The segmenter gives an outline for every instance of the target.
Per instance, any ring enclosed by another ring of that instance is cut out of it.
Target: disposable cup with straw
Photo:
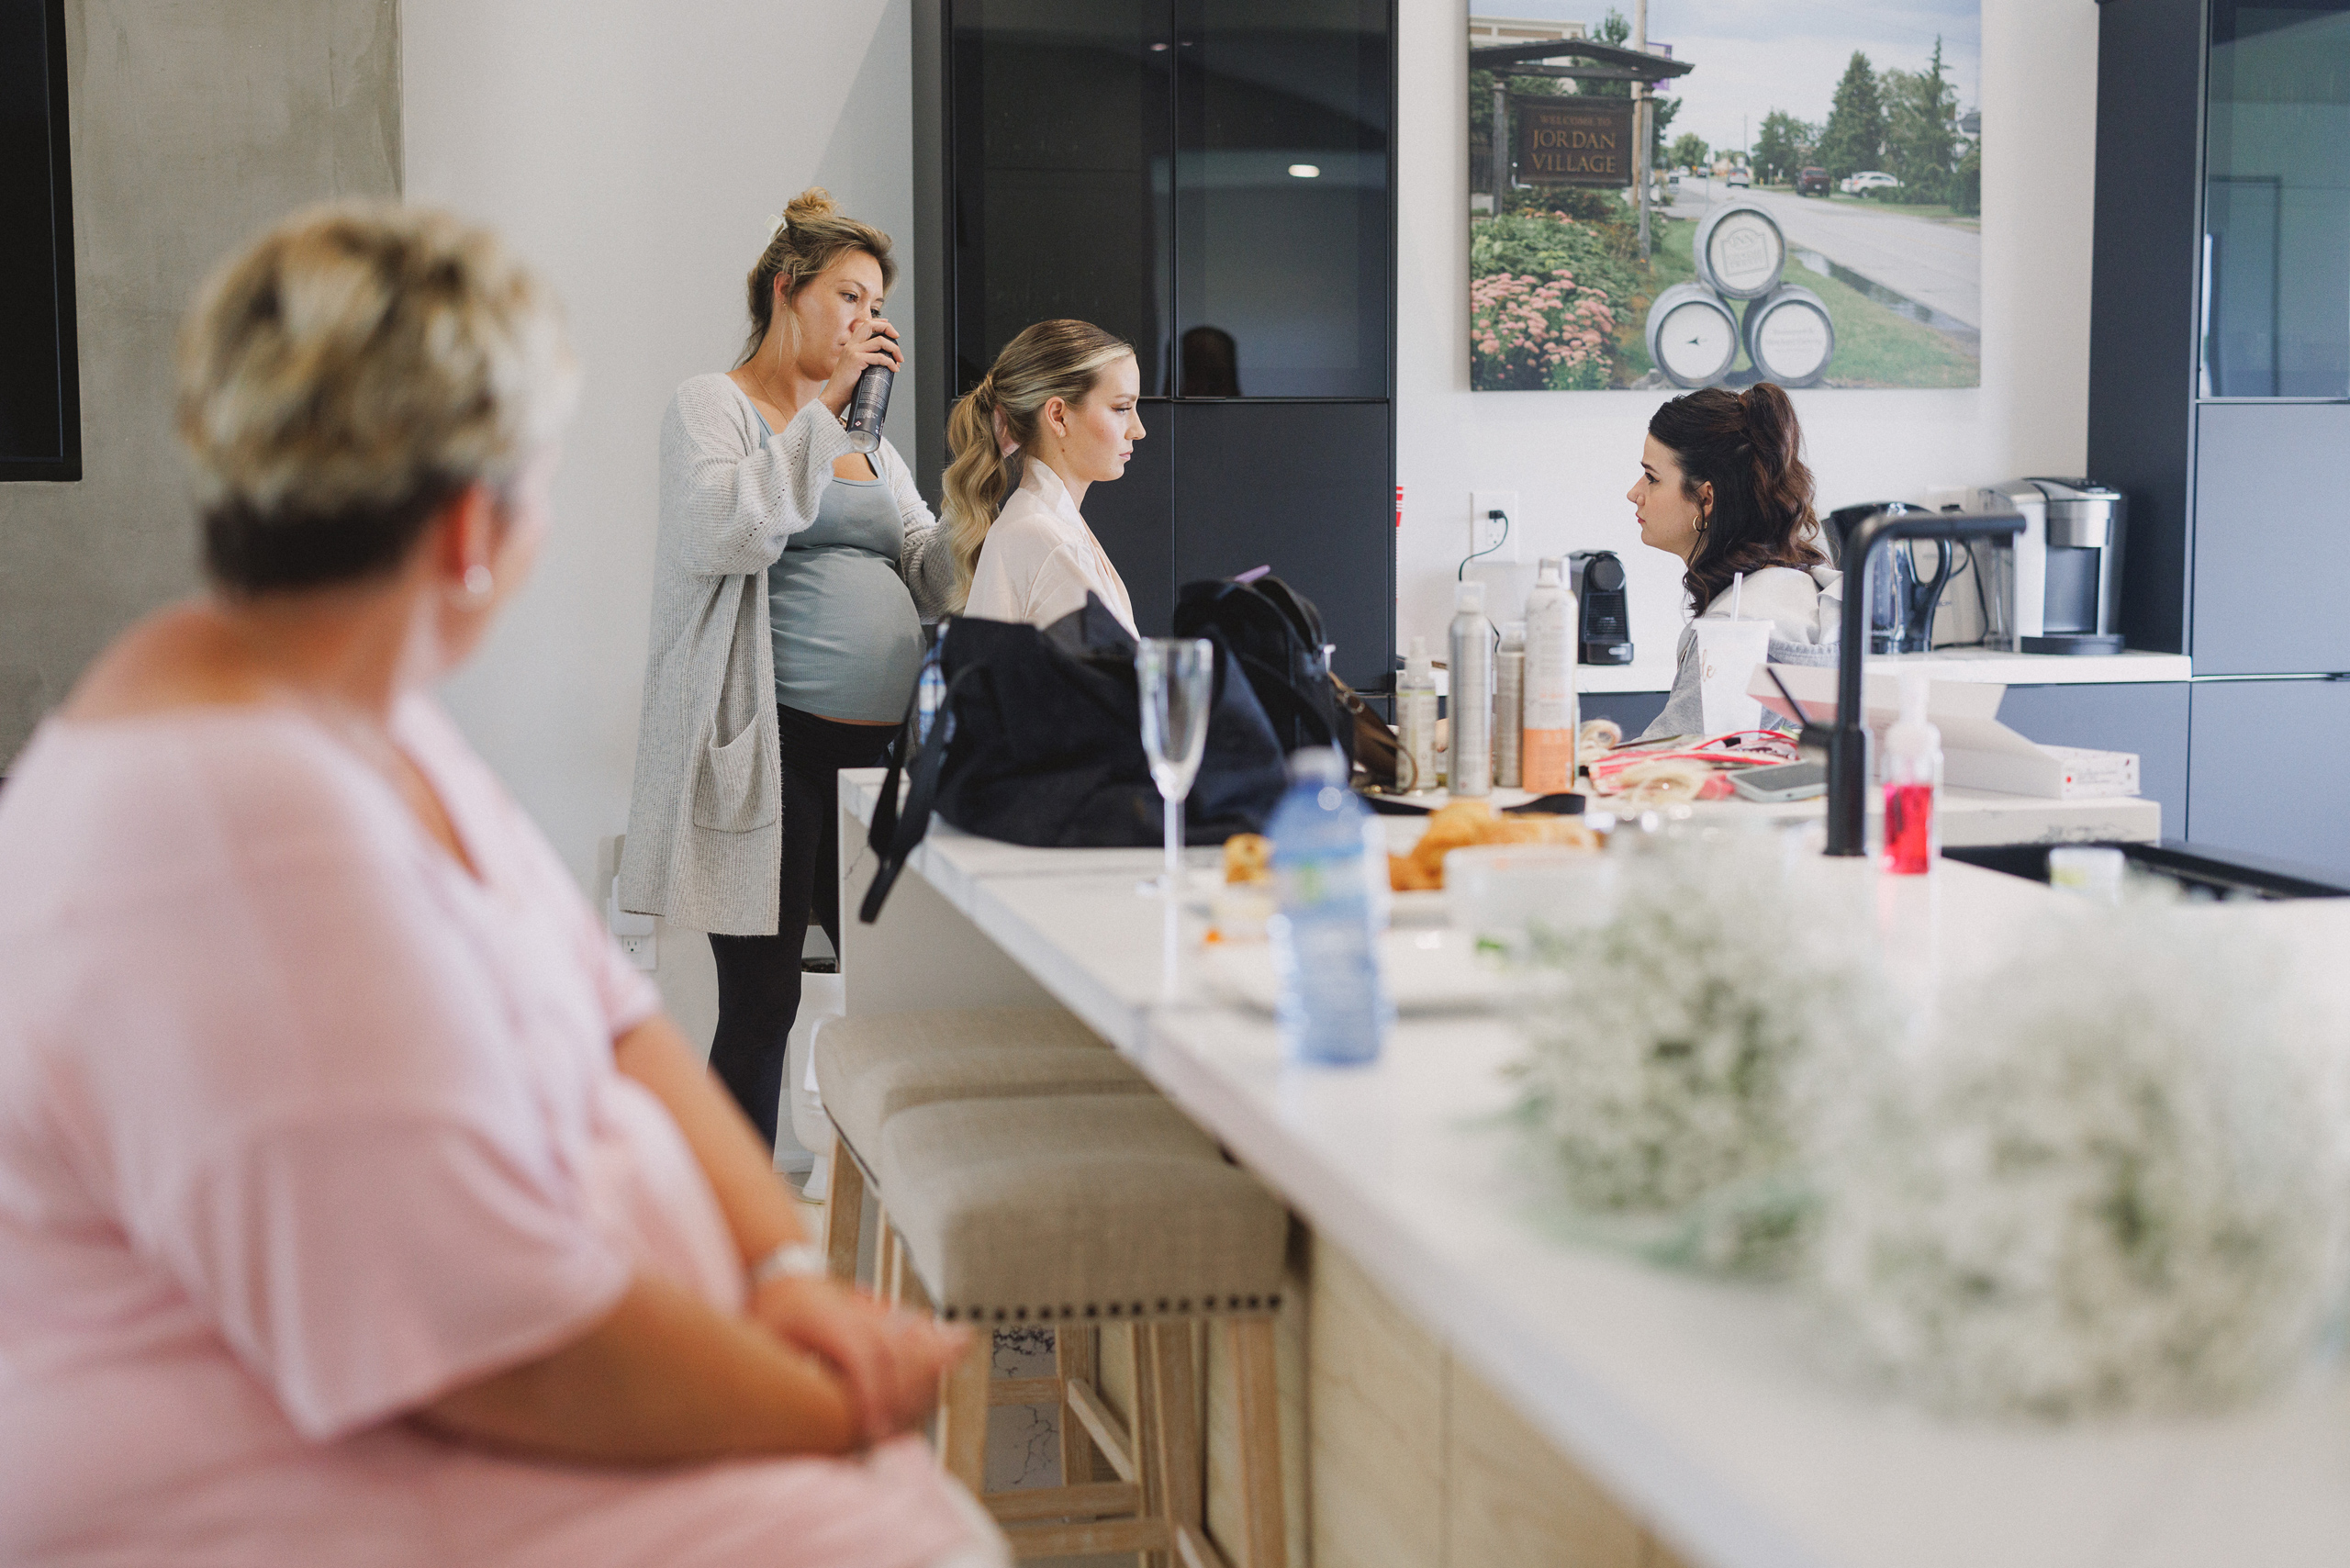
[[[1774,623],[1765,618],[1748,622],[1741,618],[1743,573],[1735,573],[1729,617],[1701,616],[1692,623],[1696,639],[1695,652],[1699,661],[1702,722],[1705,734],[1709,736],[1762,727],[1762,703],[1747,692],[1755,668],[1767,662],[1770,636]]]

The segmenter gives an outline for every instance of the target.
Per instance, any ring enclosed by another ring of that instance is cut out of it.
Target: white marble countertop
[[[1945,648],[1927,655],[1871,655],[1866,662],[1871,668],[1926,667],[1936,678],[2020,686],[2143,683],[2186,681],[2192,678],[2191,661],[2188,655],[2131,651],[2110,655],[2016,655],[1978,648]],[[1620,666],[1578,665],[1576,674],[1577,690],[1597,694],[1669,691],[1673,676],[1673,640],[1662,641],[1663,655]],[[1439,691],[1446,690],[1445,671],[1437,672]]]
[[[1136,890],[1159,866],[1156,851],[1036,851],[981,841],[937,824],[909,867],[1048,992],[1134,1058],[1161,1089],[1378,1280],[1590,1473],[1702,1568],[2199,1568],[2228,1562],[2282,1568],[2343,1562],[2350,1539],[2350,1375],[2326,1366],[2267,1404],[2225,1417],[2023,1428],[1943,1422],[1855,1390],[1822,1371],[1793,1295],[1662,1271],[1562,1239],[1546,1224],[1544,1196],[1492,1120],[1508,1100],[1499,1069],[1516,1048],[1512,1030],[1490,1015],[1405,1016],[1377,1064],[1352,1070],[1284,1066],[1270,1017],[1202,991],[1196,916],[1177,909],[1179,973],[1162,972],[1167,905]],[[2047,893],[2028,883],[1947,862],[1930,879],[1886,879],[1858,860],[1838,869],[1877,903],[1890,950],[1918,956],[1912,970],[1947,987],[1990,983],[1987,934]],[[2301,904],[2220,914],[2278,921],[2314,951],[2338,946],[2350,913]],[[842,775],[844,811],[868,817],[879,774]]]

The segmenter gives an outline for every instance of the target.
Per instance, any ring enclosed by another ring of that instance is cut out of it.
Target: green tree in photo
[[[1942,41],[1938,37],[1928,69],[1916,73],[1887,71],[1883,77],[1882,96],[1886,113],[1886,167],[1904,183],[1900,190],[1891,194],[1898,199],[1918,203],[1942,202],[1948,196],[1958,155],[1957,95],[1944,66]]]
[[[1832,178],[1841,179],[1855,172],[1875,169],[1882,165],[1886,132],[1886,117],[1876,75],[1865,53],[1854,51],[1836,90],[1817,155]]]
[[[1969,141],[1959,160],[1951,182],[1950,206],[1954,213],[1963,216],[1979,216],[1981,209],[1981,154],[1979,143]]]
[[[1707,142],[1693,132],[1683,134],[1674,140],[1664,161],[1668,166],[1675,168],[1694,168],[1706,164],[1710,151]]]
[[[1775,107],[1764,116],[1752,148],[1752,167],[1755,177],[1763,184],[1792,184],[1798,169],[1802,166],[1806,125]]]
[[[1667,131],[1682,105],[1681,98],[1651,98],[1651,168],[1657,169],[1666,165]]]

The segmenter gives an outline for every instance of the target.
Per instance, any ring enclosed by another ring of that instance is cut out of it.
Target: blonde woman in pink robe
[[[552,849],[477,759],[430,693],[476,648],[552,527],[546,498],[574,373],[547,288],[487,232],[399,207],[345,207],[290,220],[207,282],[183,336],[178,424],[194,463],[211,591],[126,632],[30,741],[0,799],[0,1559],[9,1563],[923,1568],[1002,1563],[1002,1540],[910,1434],[966,1339],[825,1280],[766,1150],[608,937]]]

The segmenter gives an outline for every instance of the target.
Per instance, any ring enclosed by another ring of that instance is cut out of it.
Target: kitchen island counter
[[[1158,865],[1155,851],[1032,851],[976,840],[936,823],[878,926],[847,928],[843,961],[854,1012],[1054,999],[1131,1057],[1169,1098],[1281,1194],[1317,1239],[1340,1250],[1528,1425],[1683,1560],[1720,1568],[2126,1565],[2338,1563],[2350,1535],[2350,1379],[2328,1366],[2273,1400],[2227,1417],[2030,1428],[1942,1422],[1831,1374],[1795,1295],[1656,1270],[1564,1234],[1555,1204],[1504,1125],[1514,1032],[1489,1014],[1407,1015],[1378,1064],[1350,1070],[1284,1067],[1270,1017],[1201,988],[1195,917],[1181,915],[1178,971],[1169,985],[1162,902],[1136,891]],[[1910,980],[1957,988],[1986,982],[1992,934],[2052,895],[2031,884],[1947,862],[1932,879],[1881,880],[1869,862],[1835,868],[1879,903],[1890,950],[1911,955]],[[859,844],[878,775],[843,775],[845,897],[860,896],[873,864]],[[2308,904],[2244,913],[2313,949],[2350,934],[2350,912]]]

